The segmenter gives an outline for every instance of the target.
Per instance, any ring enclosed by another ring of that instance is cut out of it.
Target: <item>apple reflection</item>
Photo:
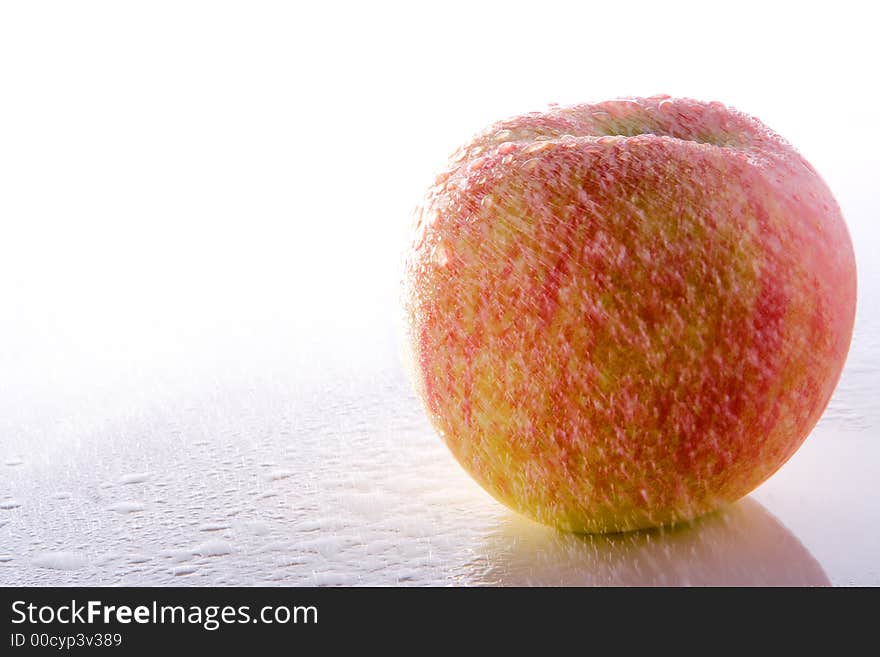
[[[568,534],[535,523],[511,513],[489,540],[488,551],[490,558],[480,577],[481,582],[489,585],[528,586],[829,586],[830,581],[820,565],[795,536],[756,500],[745,499],[733,505],[697,520],[677,527],[601,536]]]

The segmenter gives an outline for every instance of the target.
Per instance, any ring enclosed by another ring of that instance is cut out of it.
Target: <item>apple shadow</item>
[[[565,533],[536,523],[512,513],[488,540],[489,561],[480,578],[487,585],[524,586],[830,586],[830,581],[820,565],[793,533],[755,500],[747,498],[733,505],[692,522],[673,527],[609,535],[582,535]]]

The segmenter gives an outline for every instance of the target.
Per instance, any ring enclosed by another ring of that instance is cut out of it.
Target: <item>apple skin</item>
[[[497,500],[538,521],[576,532],[616,532],[687,521],[746,495],[788,461],[820,418],[840,377],[851,339],[856,303],[856,267],[851,241],[837,203],[817,172],[785,141],[755,119],[719,104],[658,96],[548,109],[496,123],[456,151],[416,212],[414,236],[405,261],[403,300],[411,375],[432,422],[460,464]]]

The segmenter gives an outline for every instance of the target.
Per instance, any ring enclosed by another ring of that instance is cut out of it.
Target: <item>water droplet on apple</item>
[[[437,266],[441,267],[445,267],[448,263],[449,258],[447,250],[445,246],[441,243],[436,246],[432,254],[432,260]]]
[[[488,158],[483,157],[473,160],[468,164],[466,168],[468,172],[476,171],[480,169],[488,163]]]
[[[550,148],[550,144],[545,141],[542,141],[531,144],[522,150],[525,153],[533,153],[541,151]]]
[[[540,163],[540,160],[537,158],[532,158],[524,162],[522,166],[522,170],[526,172],[531,172],[535,170]]]

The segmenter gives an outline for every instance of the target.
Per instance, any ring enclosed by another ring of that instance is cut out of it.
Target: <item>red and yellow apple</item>
[[[416,214],[414,239],[406,259],[404,290],[407,342],[415,385],[435,427],[461,465],[498,500],[533,519],[572,531],[615,532],[688,520],[742,497],[770,476],[797,450],[825,409],[843,367],[851,338],[856,300],[856,271],[851,241],[836,201],[816,171],[786,142],[759,121],[723,105],[657,96],[549,109],[498,122],[460,148],[431,187]]]

